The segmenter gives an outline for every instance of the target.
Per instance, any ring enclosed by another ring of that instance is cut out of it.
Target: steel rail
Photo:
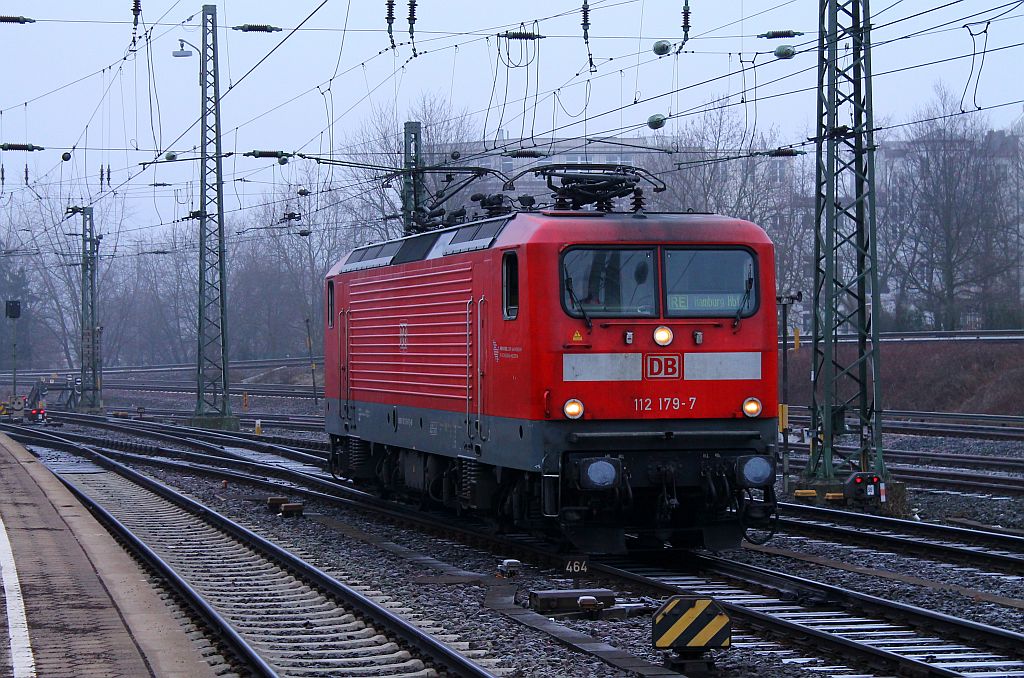
[[[1018,549],[1024,554],[1024,536],[960,527],[925,521],[918,521],[807,505],[781,502],[779,507],[784,513],[829,520],[853,522],[883,529],[903,530],[923,536],[942,539],[957,539],[996,548]]]
[[[268,441],[264,437],[241,432],[227,433],[214,430],[172,425],[156,422],[133,420],[112,421],[101,415],[94,415],[58,412],[53,414],[55,420],[116,431],[128,434],[168,441],[205,450],[217,455],[241,458],[225,446],[242,443],[266,453],[279,455],[294,461],[313,464],[323,462],[323,457],[294,448]]]
[[[221,636],[228,647],[259,676],[277,676],[278,674],[220,613],[215,610],[206,600],[163,559],[104,508],[63,476],[56,474],[59,480],[113,533],[128,544],[130,549],[162,577],[168,584],[203,620],[208,626]],[[4,429],[19,441],[35,439],[69,452],[93,457],[95,453],[80,444],[56,435],[25,427],[4,425]]]
[[[893,547],[896,553],[910,552],[948,557],[960,562],[1008,568],[1014,573],[1024,571],[1024,537],[949,526],[934,523],[913,521],[797,504],[781,503],[779,526],[787,531],[815,536],[840,537],[844,541],[867,544],[873,548],[884,546]],[[988,550],[977,550],[978,546]]]
[[[1001,470],[1019,473],[1024,473],[1024,457],[980,455],[963,455],[952,453],[941,453],[912,450],[884,449],[883,453],[887,463],[910,464],[921,466],[926,464],[914,462],[928,462],[934,465],[955,465],[962,469],[966,468],[972,471],[984,469],[991,470]],[[806,454],[809,449],[809,443],[790,442],[790,451]],[[839,456],[845,453],[855,453],[855,448],[844,446],[837,446],[834,451],[834,456]]]
[[[98,464],[124,477],[210,523],[241,542],[262,553],[303,579],[340,600],[363,616],[393,633],[403,641],[455,675],[470,678],[494,678],[493,674],[463,655],[369,598],[323,571],[223,515],[188,497],[116,461],[108,456],[74,443],[70,443],[76,453],[85,455]],[[30,430],[28,437],[39,437],[40,432]],[[46,437],[57,438],[48,434],[42,435]]]

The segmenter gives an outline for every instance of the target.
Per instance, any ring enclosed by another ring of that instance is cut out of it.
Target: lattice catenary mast
[[[201,87],[202,91],[201,150],[202,175],[199,211],[192,214],[199,219],[199,267],[197,395],[194,423],[203,426],[231,429],[238,429],[238,419],[231,414],[228,374],[228,336],[226,288],[226,266],[222,193],[223,181],[220,131],[220,110],[216,10],[216,5],[204,5],[202,21]]]
[[[868,0],[820,0],[817,125],[816,218],[812,380],[812,432],[811,455],[803,479],[833,482],[837,471],[832,460],[839,435],[853,434],[861,471],[872,471],[886,478],[881,442],[881,390],[877,314],[881,310],[876,245],[873,130]],[[852,333],[858,338],[852,351],[840,350],[837,339],[840,333]]]
[[[76,408],[78,412],[95,413],[102,411],[102,380],[100,347],[102,329],[98,324],[97,297],[97,268],[99,241],[103,238],[95,234],[93,207],[89,206],[81,207],[67,207],[66,214],[82,214],[82,246],[81,269],[82,273],[81,294],[81,360],[80,373],[81,389]]]

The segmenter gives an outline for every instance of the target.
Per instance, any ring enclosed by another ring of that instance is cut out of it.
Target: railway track
[[[830,675],[847,675],[855,672],[859,662],[878,670],[916,676],[969,676],[993,678],[1024,675],[1024,656],[1020,652],[1024,635],[952,617],[873,596],[726,559],[693,554],[687,568],[664,564],[670,559],[660,557],[649,563],[641,560],[608,560],[594,565],[599,571],[669,594],[685,593],[714,596],[737,624],[793,639],[800,639],[852,661],[849,667],[827,667]]]
[[[324,419],[322,415],[289,415],[277,413],[253,413],[244,411],[235,413],[241,422],[249,426],[254,426],[256,421],[260,421],[263,426],[295,430],[323,432],[325,430]],[[186,411],[162,408],[137,408],[133,410],[121,408],[109,408],[107,412],[109,416],[122,419],[145,420],[155,419],[185,421],[189,420],[195,414]],[[69,413],[51,411],[51,415],[59,417]]]
[[[921,412],[902,410],[885,410],[883,414],[883,432],[912,435],[985,438],[1000,440],[1024,440],[1024,417],[1020,416],[946,412]],[[795,426],[810,426],[810,417],[807,406],[790,405],[790,421]]]
[[[942,412],[920,412],[900,410],[886,410],[883,415],[884,432],[914,435],[986,438],[1004,440],[1024,440],[1024,416]],[[238,383],[230,385],[230,394],[241,397],[243,393],[256,396],[309,399],[313,397],[313,387],[308,385],[264,384],[245,384]],[[191,394],[195,394],[195,384],[191,381],[167,382],[145,382],[108,379],[104,384],[105,388],[111,390]],[[809,425],[810,419],[805,406],[790,405],[791,421],[794,425]],[[317,387],[316,396],[321,399],[324,395],[322,388]]]
[[[969,470],[904,467],[897,464],[890,464],[890,470],[895,478],[922,487],[949,489],[960,491],[967,490],[1009,496],[1024,496],[1024,476],[986,474],[980,476],[976,469],[1000,468],[1024,473],[1024,457],[989,457],[974,455],[964,458],[970,466]],[[261,420],[265,426],[279,426],[296,430],[320,430],[315,423],[316,417],[295,417],[272,419],[273,415],[246,415],[253,421],[264,416],[269,417]],[[886,456],[889,461],[914,459],[952,463],[958,455],[887,451]],[[60,420],[86,422],[91,421],[98,425],[110,427],[103,417],[87,417],[83,415],[64,413],[53,413],[54,418]],[[806,462],[806,458],[795,457],[790,459],[790,472],[796,472],[802,469]],[[194,430],[192,435],[216,439],[224,434]],[[308,449],[321,451],[326,448],[311,441],[304,441],[301,446]],[[266,439],[258,436],[243,434],[233,434],[258,440]],[[159,424],[155,422],[147,422],[153,431]],[[807,449],[795,444],[793,450]]]
[[[1024,473],[1024,456],[1008,456],[964,454],[918,450],[891,449],[882,450],[887,463],[942,466],[950,466],[975,470],[1006,471],[1016,473]],[[837,454],[847,454],[853,459],[857,449],[847,446],[836,446],[833,453],[834,458]],[[805,454],[809,452],[808,443],[790,442],[790,450]]]
[[[460,676],[493,676],[488,670],[434,637],[427,630],[419,628],[386,607],[218,513],[84,445],[28,427],[4,427],[24,443],[59,449],[92,462],[69,461],[67,455],[50,465],[72,491],[152,565],[168,578],[257,675],[277,676],[366,675],[424,678],[442,673]]]
[[[897,553],[913,553],[940,560],[945,560],[985,568],[997,568],[1014,573],[1024,572],[1024,537],[1002,533],[923,522],[789,503],[781,503],[778,527],[785,532],[864,545],[873,548],[887,548]]]
[[[989,473],[966,469],[930,468],[904,466],[887,462],[887,468],[894,479],[906,482],[910,487],[935,488],[963,492],[967,491],[1002,496],[1024,496],[1024,476]],[[805,456],[790,459],[789,469],[792,474],[803,470],[807,460]]]
[[[963,675],[991,676],[1024,675],[1024,663],[1018,655],[1024,636],[840,589],[717,559],[690,559],[704,570],[669,568],[662,563],[610,561],[604,573],[665,592],[685,591],[713,595],[726,603],[738,624],[794,639],[811,638],[855,666],[867,664],[883,671],[903,671],[932,676]],[[236,447],[221,446],[217,454],[172,452],[180,461],[149,459],[131,454],[124,457],[138,463],[155,463],[179,470],[220,467],[212,472],[226,478],[263,483],[266,488],[357,505],[373,501],[358,491],[334,482],[315,465],[289,460],[266,461],[274,455],[265,450],[241,451],[246,442],[231,435],[212,434],[222,442],[234,438]],[[920,547],[964,563],[968,552],[980,553],[983,542],[986,562],[1010,565],[1020,562],[1021,550],[1018,541],[977,534],[971,542],[966,531],[937,530],[928,539],[921,533],[895,534],[892,523],[866,516],[853,518],[843,515],[844,520],[873,521],[875,538],[897,548],[916,540]],[[815,524],[824,525],[827,516],[833,527],[823,528],[817,535],[839,529],[837,516],[797,506],[786,510],[813,516]],[[404,520],[435,522],[423,513],[389,505],[390,514]],[[506,552],[511,548],[529,551],[536,545],[504,544],[499,548]],[[933,529],[913,522],[913,528],[922,531]],[[442,530],[449,535],[453,528],[449,522]],[[481,535],[469,530],[475,540]]]

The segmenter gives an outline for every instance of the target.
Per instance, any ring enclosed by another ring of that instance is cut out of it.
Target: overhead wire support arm
[[[386,172],[402,172],[401,168],[344,160],[328,157],[302,153],[288,154],[288,155],[315,162],[319,164],[348,167],[359,169],[365,169]],[[256,157],[278,157],[276,156],[253,156]]]
[[[388,181],[406,175],[404,174],[415,172],[427,174],[463,174],[470,173],[479,176],[488,175],[492,175],[500,179],[507,185],[510,180],[509,177],[500,171],[490,168],[474,166],[450,166],[438,165],[409,170],[407,169],[395,169],[390,173],[380,178],[384,181]]]

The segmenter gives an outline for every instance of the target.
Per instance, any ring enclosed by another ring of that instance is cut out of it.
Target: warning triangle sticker
[[[582,335],[579,330],[576,330],[573,335],[572,340],[574,342],[581,342],[584,340],[583,339]]]

